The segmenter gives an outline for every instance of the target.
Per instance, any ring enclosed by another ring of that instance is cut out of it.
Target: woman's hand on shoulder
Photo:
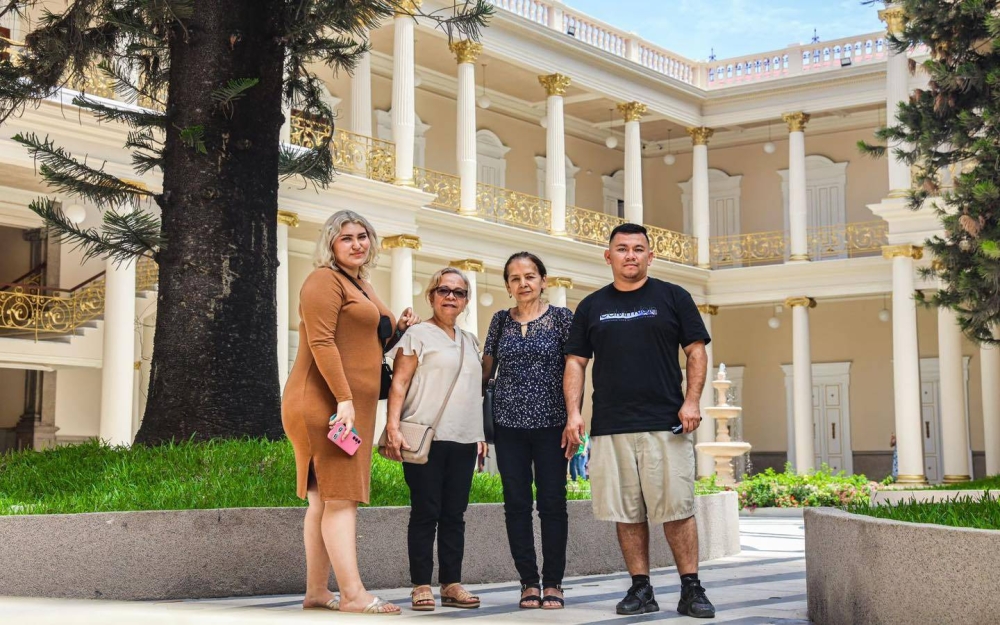
[[[410,327],[421,322],[421,318],[412,310],[414,309],[407,307],[400,316],[397,322],[397,329],[400,333],[404,332]]]

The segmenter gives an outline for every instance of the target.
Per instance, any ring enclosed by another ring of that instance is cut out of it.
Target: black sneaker
[[[697,582],[693,582],[682,586],[681,595],[677,610],[680,614],[698,618],[715,618],[715,609],[712,603],[708,599],[702,586]]]
[[[623,600],[616,605],[616,612],[620,615],[635,615],[655,612],[659,611],[659,606],[655,600],[653,587],[648,583],[641,583],[637,584],[633,584],[626,594]]]

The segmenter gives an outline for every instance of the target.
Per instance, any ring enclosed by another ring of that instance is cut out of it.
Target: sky
[[[814,27],[822,41],[877,31],[884,27],[876,15],[881,5],[864,5],[861,0],[582,0],[565,0],[566,5],[626,31],[637,33],[642,38],[693,60],[706,60],[713,46],[716,56],[720,59],[780,49],[794,43],[807,43],[812,39]]]

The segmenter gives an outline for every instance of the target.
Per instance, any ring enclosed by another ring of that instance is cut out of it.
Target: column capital
[[[546,75],[538,75],[539,82],[545,89],[548,96],[562,96],[571,83],[571,79],[567,76],[557,73]]]
[[[421,249],[421,242],[418,236],[406,234],[402,234],[382,238],[381,247],[383,250],[387,250],[399,248],[403,248],[415,250]]]
[[[781,118],[786,122],[789,132],[804,132],[807,124],[811,120],[811,115],[807,113],[799,111],[799,112],[784,113]]]
[[[691,137],[694,145],[703,145],[707,146],[709,140],[714,134],[714,129],[706,127],[687,127],[686,130]]]
[[[638,122],[647,111],[647,107],[645,104],[635,101],[623,103],[617,104],[617,110],[622,114],[623,118],[626,122]]]
[[[285,210],[278,210],[277,223],[291,227],[298,227],[300,221],[297,213]]]
[[[484,44],[470,40],[452,41],[449,45],[450,50],[455,54],[458,64],[469,63],[475,63],[481,53]]]
[[[890,245],[882,246],[882,254],[884,259],[892,259],[898,257],[907,257],[916,260],[920,260],[923,256],[923,247],[918,245],[907,244],[901,245]]]
[[[464,259],[450,262],[449,267],[457,268],[463,271],[480,273],[485,271],[485,266],[483,260],[469,259]]]
[[[551,276],[547,278],[547,286],[550,288],[559,287],[563,287],[569,289],[573,289],[573,282],[571,278],[565,277],[559,277]]]
[[[714,316],[718,314],[720,308],[716,305],[706,304],[701,304],[696,307],[700,313]]]
[[[805,296],[800,296],[796,297],[790,297],[785,300],[784,305],[790,308],[793,308],[798,306],[812,308],[816,308],[817,302],[813,298]]]
[[[398,0],[398,5],[395,11],[395,17],[409,17],[415,14],[422,5],[423,0]]]
[[[905,26],[906,16],[905,11],[902,7],[896,6],[892,6],[878,11],[878,16],[880,20],[886,23],[887,27],[887,32],[891,35],[897,35],[902,32]]]

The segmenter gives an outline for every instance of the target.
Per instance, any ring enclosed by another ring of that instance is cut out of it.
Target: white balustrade
[[[550,21],[551,8],[548,4],[535,0],[490,0],[493,5],[508,11],[533,22],[546,26],[551,26]]]

